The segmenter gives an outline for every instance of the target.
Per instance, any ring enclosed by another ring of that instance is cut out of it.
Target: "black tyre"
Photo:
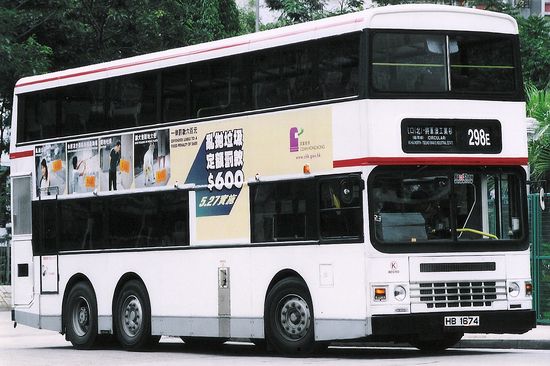
[[[264,311],[265,332],[267,341],[277,352],[287,355],[302,355],[311,353],[315,347],[314,334],[314,316],[311,297],[307,288],[303,281],[294,277],[282,279],[269,292],[266,298],[265,313]]]
[[[424,339],[420,339],[416,338],[411,340],[410,343],[421,351],[427,353],[435,353],[442,352],[446,349],[451,347],[455,345],[460,341],[464,334],[465,333],[446,333],[437,338]]]
[[[95,293],[89,284],[85,282],[80,282],[72,287],[67,297],[63,315],[66,331],[66,337],[72,344],[75,348],[82,349],[89,349],[93,347],[98,335],[97,312],[97,303]]]
[[[150,301],[145,286],[139,281],[135,280],[131,280],[124,285],[117,297],[114,309],[115,327],[115,333],[119,342],[123,348],[130,350],[139,350],[151,345],[156,338],[151,336],[151,310]]]

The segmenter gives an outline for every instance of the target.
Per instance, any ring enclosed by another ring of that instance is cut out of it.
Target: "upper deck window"
[[[521,100],[521,92],[520,71],[516,60],[517,48],[516,38],[512,35],[477,33],[462,33],[386,31],[374,31],[371,40],[370,64],[371,86],[372,93],[395,97],[418,97],[419,94],[430,97],[484,99]]]
[[[314,103],[340,98],[356,97],[359,93],[359,61],[361,32],[312,40],[228,56],[220,59],[211,59],[144,72],[135,73],[59,87],[18,94],[17,135],[18,143],[138,128],[164,122],[184,122],[200,118],[223,116],[234,113],[243,113],[270,108],[285,108],[306,103]]]
[[[449,38],[450,52],[451,90],[458,92],[502,93],[513,92],[515,88],[515,82],[514,49],[512,39],[498,35],[458,35]]]
[[[377,33],[373,39],[373,46],[372,65],[373,69],[372,85],[375,90],[387,92],[441,92],[447,90],[445,59],[445,37],[440,35],[405,34],[397,33]]]

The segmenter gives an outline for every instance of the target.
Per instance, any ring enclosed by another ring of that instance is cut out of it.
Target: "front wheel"
[[[75,348],[82,349],[88,349],[92,348],[98,335],[97,314],[97,303],[95,294],[90,285],[84,282],[79,282],[71,289],[67,297],[67,301],[64,310],[64,319],[66,330],[66,338],[72,343]]]
[[[266,298],[266,305],[264,317],[267,342],[279,353],[289,355],[309,354],[315,347],[314,337],[314,317],[311,297],[305,284],[297,278],[292,277],[284,279],[277,283],[269,292]]]
[[[434,353],[441,352],[455,345],[460,341],[464,334],[465,333],[446,333],[435,339],[422,339],[416,338],[411,340],[410,343],[421,351],[427,353]]]
[[[124,285],[117,298],[115,309],[115,316],[116,334],[119,342],[125,349],[132,350],[138,350],[144,348],[152,343],[151,328],[151,311],[149,298],[145,286],[139,281],[135,280],[131,280]]]

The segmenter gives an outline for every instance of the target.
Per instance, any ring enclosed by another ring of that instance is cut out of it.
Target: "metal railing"
[[[540,200],[541,198],[539,194],[530,194],[528,199],[529,207],[529,214],[531,254],[533,287],[534,287],[533,298],[533,303],[537,316],[537,322],[540,324],[550,324],[550,211],[549,207],[550,203],[550,194],[545,194],[543,198],[545,202],[546,210],[541,210]]]

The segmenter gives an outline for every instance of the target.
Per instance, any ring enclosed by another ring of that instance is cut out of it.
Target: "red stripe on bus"
[[[26,86],[48,82],[93,74],[101,72],[111,71],[125,68],[163,61],[169,60],[182,57],[210,52],[255,43],[282,38],[318,30],[340,26],[352,23],[362,22],[364,18],[357,18],[350,21],[345,21],[311,29],[286,33],[284,34],[261,38],[253,41],[244,41],[222,46],[214,47],[206,49],[191,51],[179,54],[160,57],[153,59],[134,62],[120,65],[112,66],[60,76],[18,84],[17,83],[16,88]]]
[[[33,156],[33,150],[25,150],[27,151],[14,152],[9,154],[10,159],[15,159],[20,158],[29,157]]]
[[[365,157],[363,158],[341,160],[337,160],[333,161],[333,168],[373,165],[528,165],[528,157],[516,157],[512,158],[506,157]]]

